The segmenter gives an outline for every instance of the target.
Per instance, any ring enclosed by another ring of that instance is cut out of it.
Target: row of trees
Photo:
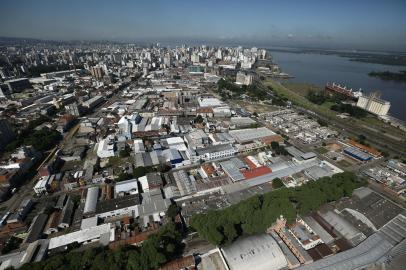
[[[251,84],[253,85],[245,85],[239,86],[237,85],[233,82],[229,80],[225,79],[222,79],[218,81],[217,85],[218,91],[222,97],[226,99],[229,98],[237,98],[241,96],[243,94],[245,94],[249,96],[254,100],[263,100],[267,99],[269,95],[267,89],[263,87],[261,86],[263,85],[256,83]],[[231,96],[226,92],[231,92],[232,94]]]
[[[27,129],[22,131],[15,139],[6,146],[6,151],[13,151],[18,147],[22,145],[31,145],[37,150],[42,151],[46,151],[50,149],[56,145],[62,138],[62,136],[59,132],[54,129],[50,129],[46,127],[39,130],[32,131]]]
[[[281,214],[290,222],[294,222],[297,214],[305,215],[318,209],[322,204],[340,199],[342,197],[351,195],[354,189],[365,184],[363,180],[358,179],[353,173],[345,172],[331,177],[325,177],[293,189],[283,188],[261,195],[254,196],[237,204],[221,210],[214,210],[204,214],[199,214],[192,217],[190,224],[203,238],[216,245],[226,245],[231,243],[240,236],[264,232]]]
[[[156,269],[168,261],[181,255],[183,248],[181,233],[177,230],[173,222],[170,222],[162,227],[157,234],[150,235],[148,239],[144,241],[141,247],[128,246],[123,246],[116,250],[110,250],[106,248],[99,247],[80,251],[72,249],[64,253],[58,254],[40,262],[25,264],[19,269],[26,270],[60,270],[58,269],[75,270],[79,269],[88,270],[117,270],[121,269],[136,270],[145,270]]]
[[[325,92],[317,91],[309,91],[307,94],[306,98],[313,103],[319,105],[321,105],[327,101],[336,103],[330,107],[331,110],[336,111],[342,113],[347,113],[354,117],[359,118],[361,118],[367,116],[367,112],[364,110],[355,106],[348,104],[342,102],[345,100],[345,97],[339,94],[330,95],[323,93]]]
[[[286,149],[281,145],[277,142],[273,141],[272,143],[271,141],[271,147],[275,154],[280,155],[288,155],[288,153]]]
[[[353,106],[349,104],[339,103],[341,104],[336,104],[332,105],[330,109],[341,113],[347,113],[352,116],[358,118],[362,118],[366,116],[367,116],[367,112],[359,107]]]
[[[307,94],[306,98],[310,101],[315,104],[320,105],[327,101],[328,100],[328,96],[322,92],[320,91],[309,91]]]

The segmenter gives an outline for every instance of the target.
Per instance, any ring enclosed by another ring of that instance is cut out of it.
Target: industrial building
[[[140,202],[139,195],[136,195],[131,195],[120,197],[113,199],[102,201],[99,202],[96,207],[95,213],[98,218],[106,218],[119,216],[123,216],[138,217],[138,206]]]
[[[89,214],[91,214],[95,212],[99,194],[99,188],[97,187],[90,187],[89,189],[88,187],[85,204],[83,212],[84,215]]]
[[[266,127],[262,127],[260,128],[245,129],[239,130],[233,130],[229,132],[230,134],[236,141],[237,142],[242,144],[243,143],[251,142],[255,140],[258,140],[262,138],[271,136],[275,135],[275,133],[267,128]]]
[[[83,102],[82,106],[89,110],[91,110],[93,109],[104,101],[104,97],[102,96],[96,96],[92,98],[91,98],[88,100],[84,102]]]
[[[389,101],[382,100],[376,92],[375,92],[373,93],[372,93],[368,96],[360,96],[358,99],[357,103],[357,107],[359,107],[369,112],[379,116],[383,116],[387,114],[389,110],[391,105]]]
[[[367,153],[366,153],[362,151],[357,148],[353,147],[347,147],[342,151],[346,154],[358,160],[363,161],[368,161],[372,159],[372,156]]]
[[[75,243],[82,244],[87,243],[98,242],[103,245],[107,245],[109,242],[114,241],[115,237],[114,228],[111,228],[111,224],[109,223],[77,231],[63,235],[55,237],[50,239],[48,249],[50,250],[58,248],[65,247],[70,244]]]
[[[287,265],[287,261],[280,247],[273,237],[267,234],[261,234],[239,239],[232,244],[221,249],[228,266],[230,270],[244,270],[248,269],[263,270],[273,270],[284,269]]]
[[[120,197],[127,195],[134,195],[138,194],[138,184],[137,179],[129,179],[131,180],[122,181],[117,183],[115,186],[114,190],[115,194],[114,196],[115,198]]]
[[[221,158],[230,157],[234,155],[238,152],[234,147],[229,144],[220,144],[218,145],[214,145],[208,146],[205,148],[200,148],[195,150],[194,155],[191,156],[191,161],[193,162],[197,162],[201,160],[207,161]]]

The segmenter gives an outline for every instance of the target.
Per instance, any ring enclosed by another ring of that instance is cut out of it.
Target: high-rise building
[[[221,49],[218,49],[216,53],[216,58],[222,60],[222,53]]]
[[[90,71],[93,77],[95,77],[97,79],[102,79],[104,75],[104,72],[102,67],[98,66],[95,66],[90,68]]]

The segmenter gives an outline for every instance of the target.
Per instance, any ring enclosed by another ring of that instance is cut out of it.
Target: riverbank
[[[371,143],[382,150],[393,152],[399,154],[399,151],[406,154],[406,132],[389,124],[382,121],[371,115],[358,119],[351,117],[347,119],[341,119],[336,116],[340,113],[330,110],[330,104],[326,104],[329,106],[315,104],[306,99],[303,90],[295,90],[295,87],[291,88],[277,81],[268,78],[264,83],[267,86],[279,96],[284,97],[291,101],[296,106],[304,109],[312,115],[325,121],[345,131],[355,138],[361,134],[368,134]],[[381,143],[385,140],[385,144]],[[296,88],[299,88],[296,84]]]
[[[406,108],[403,101],[406,100],[406,82],[383,80],[379,78],[368,76],[368,73],[372,71],[383,71],[398,72],[401,70],[406,70],[406,66],[392,66],[351,61],[347,58],[331,55],[312,54],[310,53],[304,54],[284,52],[271,52],[273,61],[280,67],[282,71],[294,75],[295,79],[281,80],[283,84],[290,83],[308,84],[315,85],[323,89],[328,82],[335,82],[357,91],[361,88],[363,93],[367,95],[372,92],[378,90],[381,92],[381,98],[392,103],[389,113],[392,116],[400,119],[406,122]]]
[[[367,74],[371,77],[375,77],[381,79],[381,80],[394,81],[406,82],[406,70],[401,70],[403,71],[396,72],[392,72],[388,71],[378,72],[374,71]]]

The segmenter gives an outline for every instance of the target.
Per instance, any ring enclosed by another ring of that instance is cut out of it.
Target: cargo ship
[[[353,91],[353,89],[349,89],[345,86],[342,86],[333,82],[334,83],[327,83],[325,87],[325,90],[330,94],[340,94],[346,97],[355,101],[357,101],[360,96],[362,96],[362,90],[360,89],[357,91]]]

